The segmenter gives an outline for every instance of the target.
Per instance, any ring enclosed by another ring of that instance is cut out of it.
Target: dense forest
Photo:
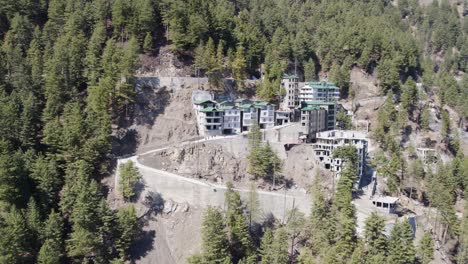
[[[135,0],[0,0],[0,263],[123,263],[131,258],[129,249],[139,230],[135,209],[130,205],[114,211],[106,202],[106,188],[99,182],[113,171],[111,127],[129,116],[135,98],[134,73],[138,66],[139,53],[156,54],[161,45],[169,45],[176,55],[193,58],[193,66],[207,76],[214,87],[220,87],[222,77],[233,77],[240,93],[244,90],[242,80],[263,75],[264,79],[255,91],[259,97],[273,102],[282,92],[279,84],[282,73],[297,71],[304,80],[317,80],[319,72],[325,72],[342,90],[342,97],[352,97],[355,92],[349,82],[350,69],[356,66],[371,74],[376,72],[382,95],[390,95],[379,114],[379,124],[375,136],[381,145],[382,153],[375,163],[390,180],[389,193],[403,192],[406,185],[421,191],[421,198],[441,211],[440,224],[446,226],[445,240],[455,241],[450,254],[453,262],[466,263],[468,258],[467,215],[461,220],[455,216],[454,203],[462,197],[468,182],[468,162],[459,149],[460,139],[448,120],[448,111],[442,113],[444,141],[454,158],[450,164],[438,164],[434,172],[423,168],[419,160],[411,158],[408,166],[404,162],[401,148],[396,140],[408,122],[414,122],[427,130],[427,107],[418,103],[415,82],[423,82],[425,96],[437,96],[439,105],[452,107],[461,117],[468,114],[468,77],[465,73],[468,66],[468,21],[461,18],[455,6],[445,0],[421,7],[417,0],[400,0],[397,7],[387,0]],[[193,263],[251,263],[260,260],[264,263],[316,263],[364,263],[363,256],[367,255],[366,263],[414,263],[415,259],[425,264],[431,259],[432,240],[426,238],[417,255],[406,223],[398,224],[388,239],[383,234],[381,218],[374,217],[366,222],[365,239],[357,239],[355,209],[351,203],[352,182],[355,177],[351,163],[338,185],[334,201],[326,198],[317,182],[313,209],[309,221],[294,211],[285,225],[266,227],[263,237],[252,235],[252,224],[245,219],[244,208],[235,191],[229,192],[227,213],[214,208],[207,210],[203,230],[203,252],[189,259]],[[407,184],[402,172],[407,168],[422,186]],[[296,245],[298,240],[303,247],[301,253],[289,255],[288,248]]]

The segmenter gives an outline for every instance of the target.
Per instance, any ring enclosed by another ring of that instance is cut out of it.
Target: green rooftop
[[[223,106],[219,109],[222,110],[230,110],[234,108],[234,106]]]
[[[247,109],[252,107],[252,104],[242,104],[244,105],[240,105],[239,108]]]
[[[309,82],[308,85],[314,88],[331,89],[337,89],[338,87],[333,83],[323,81],[321,82]]]
[[[302,108],[301,107],[301,111],[308,111],[319,110],[320,108],[321,107],[307,106]]]
[[[310,105],[334,105],[337,103],[333,101],[306,101],[304,102],[303,103],[303,104]]]
[[[283,77],[281,78],[286,79],[296,79],[299,77],[297,75],[293,75],[283,74]]]
[[[238,99],[236,99],[235,102],[237,103],[241,103],[245,101],[248,101],[248,99],[240,98]]]
[[[258,101],[254,102],[254,105],[257,106],[265,106],[269,105],[268,102],[262,101]]]
[[[202,109],[201,108],[200,112],[223,112],[223,110],[215,108],[216,107],[207,107]]]

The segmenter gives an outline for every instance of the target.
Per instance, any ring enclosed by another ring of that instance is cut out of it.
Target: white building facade
[[[304,86],[300,88],[299,101],[303,102],[310,101],[335,101],[339,100],[340,94],[339,88],[332,83],[324,82],[309,82]]]

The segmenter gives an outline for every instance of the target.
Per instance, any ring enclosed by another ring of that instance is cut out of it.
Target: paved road
[[[170,147],[165,147],[146,152],[138,155],[127,158],[119,159],[115,180],[115,184],[117,187],[119,176],[119,165],[130,160],[138,167],[145,185],[146,190],[150,190],[160,193],[164,199],[171,199],[176,202],[181,203],[186,202],[190,204],[203,207],[212,206],[225,207],[224,198],[227,187],[221,185],[213,184],[208,182],[186,177],[160,170],[141,164],[137,158],[141,155],[146,155],[167,149]],[[299,209],[302,213],[308,214],[310,210],[310,202],[309,195],[300,190],[289,190],[285,191],[272,192],[262,191],[257,191],[260,205],[264,214],[271,212],[279,219],[284,219],[288,211],[295,207]],[[232,138],[238,136],[226,136],[224,137],[216,137],[208,139],[203,139],[190,142],[185,142],[180,145],[184,145],[215,140]],[[241,195],[241,197],[247,199],[249,191],[242,189],[236,189]]]

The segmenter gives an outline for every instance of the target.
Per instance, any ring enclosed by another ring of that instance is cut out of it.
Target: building
[[[284,125],[290,123],[293,118],[292,116],[294,113],[293,111],[289,110],[276,110],[275,113],[275,125],[278,126]]]
[[[271,128],[275,126],[275,106],[263,101],[258,101],[254,102],[253,106],[258,109],[258,115],[259,113],[258,119],[259,117],[258,122],[260,129],[262,129]]]
[[[223,113],[224,111],[216,107],[209,106],[211,107],[206,107],[198,111],[199,124],[201,135],[206,136],[215,136],[222,135],[223,131]]]
[[[333,159],[333,151],[337,148],[342,146],[351,145],[355,146],[357,151],[358,161],[357,175],[360,179],[364,172],[368,146],[367,133],[360,131],[342,130],[333,130],[331,131],[326,131],[317,133],[316,138],[316,143],[313,144],[313,148],[317,159],[323,164],[325,168],[337,173],[338,174],[341,172],[343,163],[342,159]]]
[[[436,163],[437,161],[437,157],[435,149],[431,148],[417,148],[416,152],[419,159],[420,158],[425,164]]]
[[[308,82],[305,86],[301,87],[299,94],[299,102],[314,101],[335,101],[339,100],[340,94],[339,88],[332,83],[324,82]]]
[[[304,105],[301,109],[301,121],[300,119],[303,134],[305,135],[305,142],[311,142],[315,137],[317,132],[323,131],[327,129],[327,111],[324,109],[318,106]]]
[[[387,213],[392,214],[396,213],[398,197],[382,196],[378,196],[380,197],[374,197],[372,200],[372,204],[375,206],[380,210]]]
[[[282,102],[280,106],[280,108],[284,110],[289,109],[293,109],[299,106],[299,82],[298,76],[294,75],[288,75],[284,74],[281,83],[281,88],[284,92],[285,94]]]
[[[318,130],[320,131],[329,130],[334,130],[335,128],[336,122],[337,106],[336,102],[330,101],[303,101],[305,102],[301,102],[301,109],[303,109],[307,107],[315,108],[316,107],[326,110],[327,113],[326,118],[326,128],[322,130]],[[301,113],[301,121],[302,119],[302,111]]]
[[[223,110],[224,115],[223,116],[223,134],[238,134],[242,132],[242,113],[240,109],[234,106],[229,106],[225,105],[227,106],[223,106],[219,109]]]
[[[239,105],[239,109],[243,112],[241,113],[242,121],[242,131],[249,131],[251,126],[256,122],[258,123],[258,108],[254,107],[254,105],[250,103],[247,104]]]

